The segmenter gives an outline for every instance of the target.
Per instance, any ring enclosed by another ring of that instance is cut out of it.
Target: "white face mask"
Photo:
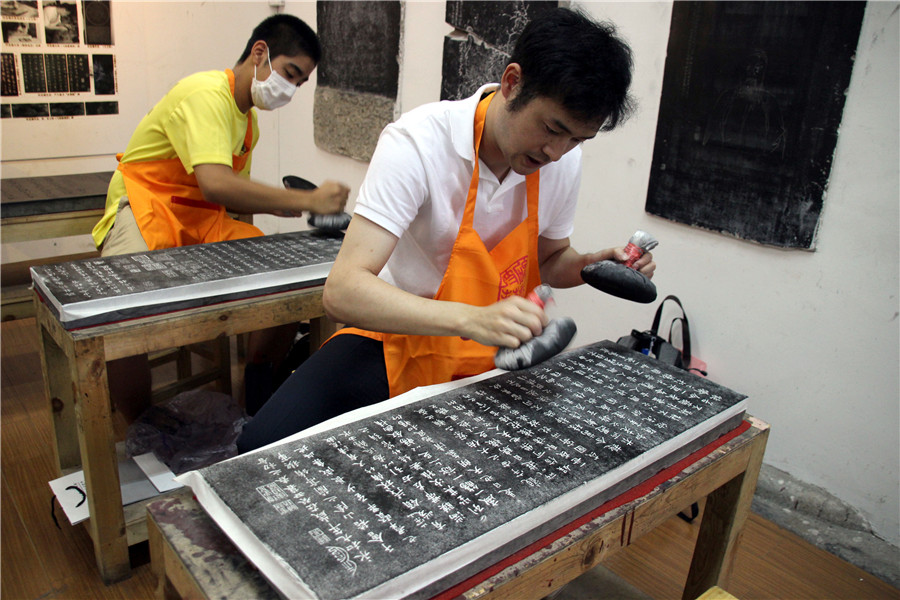
[[[296,89],[296,86],[272,69],[268,48],[267,49],[267,58],[271,71],[270,76],[264,81],[257,80],[256,75],[256,66],[254,66],[254,76],[251,85],[251,96],[254,105],[260,109],[265,110],[274,110],[287,104],[291,99]]]

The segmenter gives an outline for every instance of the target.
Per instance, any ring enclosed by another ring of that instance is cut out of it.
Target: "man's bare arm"
[[[237,174],[229,166],[218,164],[195,165],[194,172],[205,200],[224,206],[228,210],[236,213],[249,214],[267,213],[282,216],[299,216],[304,212],[327,214],[342,212],[349,195],[349,188],[343,184],[327,181],[314,190],[299,190],[274,187],[256,182]]]
[[[363,217],[355,215],[348,229],[340,252],[326,282],[324,300],[326,312],[332,320],[370,330],[391,333],[442,336],[454,335],[468,338],[489,346],[502,346],[514,347],[540,333],[547,320],[543,310],[524,298],[512,297],[486,307],[423,298],[400,289],[377,277],[396,246],[397,238],[385,229]]]

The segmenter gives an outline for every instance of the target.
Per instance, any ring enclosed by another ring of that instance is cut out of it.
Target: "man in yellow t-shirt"
[[[313,191],[303,191],[265,185],[249,180],[250,156],[259,136],[254,107],[269,111],[288,103],[295,89],[308,80],[322,53],[316,35],[301,19],[283,14],[270,17],[256,27],[234,69],[196,73],[180,81],[141,121],[127,146],[109,186],[105,214],[93,230],[94,241],[104,255],[124,253],[263,235],[257,228],[229,217],[226,211],[245,214],[268,213],[283,216],[298,216],[304,211],[325,214],[342,212],[350,191],[345,185],[327,181]]]
[[[94,242],[105,256],[264,235],[257,227],[231,217],[228,213],[265,213],[298,218],[304,212],[327,214],[343,212],[350,189],[341,183],[326,180],[315,190],[288,189],[258,183],[249,178],[251,155],[259,136],[255,108],[271,111],[288,103],[297,87],[308,81],[322,54],[318,38],[308,25],[292,15],[280,14],[267,18],[255,28],[234,69],[196,73],[180,80],[141,121],[128,144],[109,185],[105,213],[93,230]],[[110,394],[128,421],[138,416],[150,400],[150,370],[145,356],[114,361],[109,365]],[[287,353],[297,328],[281,328],[252,334],[249,341],[247,378],[261,370],[268,373]],[[257,391],[267,398],[268,391],[255,388],[274,385],[263,376],[259,385],[247,384],[248,398]]]

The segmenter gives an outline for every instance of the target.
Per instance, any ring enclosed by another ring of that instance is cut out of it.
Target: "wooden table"
[[[683,595],[684,599],[696,599],[715,585],[726,588],[743,527],[748,516],[769,432],[769,425],[753,417],[747,417],[749,428],[698,460],[647,491],[639,485],[641,495],[613,508],[507,566],[477,584],[466,584],[439,597],[500,600],[522,600],[543,598],[655,528],[694,502],[706,500],[697,542]],[[243,556],[187,491],[178,495],[150,503],[147,510],[152,566],[159,579],[158,598],[279,598],[278,594]]]
[[[3,243],[24,242],[90,234],[93,228],[103,215],[109,182],[113,172],[4,179],[0,188],[0,221]],[[99,256],[98,252],[90,251],[81,253],[4,264],[2,280],[2,319],[30,317],[32,307],[28,287],[30,283],[29,266]]]
[[[109,183],[113,172],[106,172],[40,177],[4,179],[0,193],[0,205],[2,209],[2,225],[4,242],[15,242],[71,236],[90,232],[103,213]]]
[[[54,450],[61,475],[83,468],[91,514],[88,525],[100,574],[106,584],[130,577],[128,546],[147,539],[145,504],[122,505],[107,375],[107,361],[223,338],[278,325],[310,320],[312,348],[316,348],[335,328],[325,317],[322,302],[322,286],[226,302],[214,305],[74,330],[66,330],[35,292],[34,301],[39,330],[44,383],[54,431]]]

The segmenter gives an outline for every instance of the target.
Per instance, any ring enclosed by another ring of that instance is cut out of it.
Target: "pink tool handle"
[[[623,264],[632,269],[634,264],[645,252],[642,248],[630,242],[629,242],[624,249],[629,257]]]
[[[542,285],[535,288],[526,295],[526,299],[531,301],[541,309],[545,309],[548,302],[552,301],[552,291],[550,287],[546,285]],[[469,341],[470,338],[460,336],[465,341]]]
[[[536,287],[526,295],[526,298],[542,309],[546,308],[547,303],[552,302],[552,290],[547,284],[543,284]]]

